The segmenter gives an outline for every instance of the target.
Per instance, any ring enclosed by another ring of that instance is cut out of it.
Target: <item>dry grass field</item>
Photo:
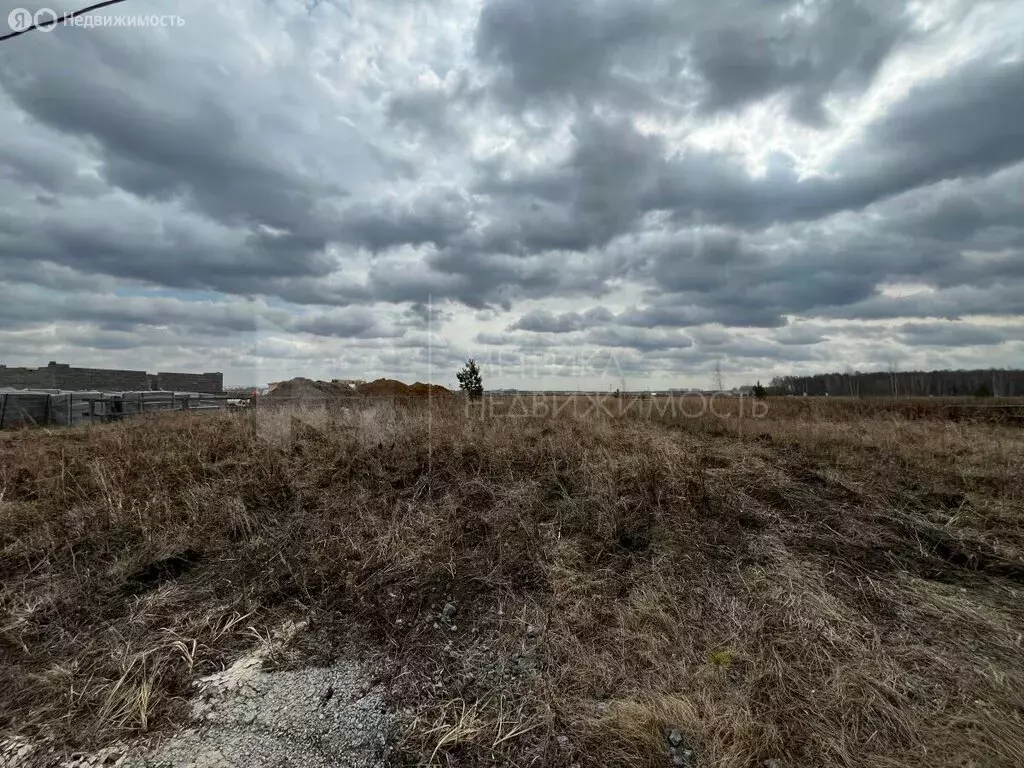
[[[526,415],[449,404],[260,410],[227,414],[170,414],[87,428],[0,433],[0,732],[74,751],[137,736],[158,736],[185,719],[191,680],[222,667],[287,620],[306,620],[306,631],[277,663],[287,666],[358,657],[378,666],[399,720],[397,763],[448,766],[661,766],[678,765],[753,768],[757,766],[1021,766],[1024,760],[1024,432],[1011,415],[952,416],[942,405],[782,399],[770,401],[767,417],[721,418],[647,409],[553,409]]]

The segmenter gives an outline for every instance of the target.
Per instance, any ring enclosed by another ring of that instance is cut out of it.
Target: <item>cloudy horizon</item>
[[[127,1],[95,15],[175,15],[180,25],[61,27],[0,42],[0,363],[36,366],[55,360],[83,366],[160,370],[223,370],[228,384],[247,385],[288,378],[394,378],[451,384],[461,359],[482,359],[487,386],[572,389],[707,387],[718,366],[728,387],[782,375],[854,370],[1024,367],[1024,6],[1013,2],[854,0],[643,0],[228,0],[215,4],[186,0]],[[86,2],[21,2],[11,6],[71,12]]]

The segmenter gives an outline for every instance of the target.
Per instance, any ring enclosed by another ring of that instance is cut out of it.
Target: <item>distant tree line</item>
[[[785,376],[772,378],[768,391],[770,395],[844,396],[860,397],[873,396],[907,397],[928,396],[950,396],[1003,397],[1024,396],[1024,370],[989,369],[985,370],[890,371],[870,372],[850,371],[843,373],[832,373],[809,376]]]

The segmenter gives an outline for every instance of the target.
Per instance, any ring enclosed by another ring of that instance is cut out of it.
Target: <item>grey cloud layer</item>
[[[706,111],[737,108],[780,92],[786,95],[796,118],[810,122],[826,121],[822,100],[833,90],[862,89],[868,84],[898,42],[911,34],[911,22],[901,2],[833,0],[800,6],[787,2],[700,2],[696,0],[673,0],[578,3],[571,0],[496,0],[485,4],[475,40],[479,57],[502,67],[504,78],[497,83],[498,94],[514,103],[547,102],[609,103],[626,108],[674,107],[694,102]]]
[[[250,327],[188,296],[208,292],[227,306],[255,306],[283,333],[317,338],[394,339],[424,326],[430,301],[442,307],[432,318],[464,343],[544,345],[546,336],[644,355],[675,370],[671,350],[692,361],[712,348],[710,330],[757,329],[757,341],[719,345],[716,354],[783,361],[823,359],[843,353],[846,337],[793,329],[795,320],[893,321],[886,341],[910,347],[988,345],[1020,353],[1012,326],[971,325],[974,316],[1011,318],[1024,312],[1024,227],[1020,215],[1024,175],[1024,64],[1019,48],[1024,14],[1005,3],[946,3],[944,17],[926,22],[918,5],[887,0],[730,0],[712,4],[687,0],[439,0],[430,4],[230,1],[217,5],[166,2],[146,11],[182,14],[187,26],[170,29],[61,29],[0,45],[0,265],[10,298],[1,313],[9,329],[52,321],[103,325],[126,350],[139,329],[171,322],[199,333],[205,321],[232,335]],[[749,172],[749,157],[734,148],[689,140],[710,127],[744,120],[764,132],[764,112],[801,139],[787,149],[766,132],[753,141],[775,147],[762,174]],[[893,98],[883,92],[954,40],[971,53],[933,68]],[[112,302],[107,310],[81,294],[115,292],[169,292],[178,305]],[[468,310],[493,310],[503,322],[484,331],[455,327]],[[834,147],[811,172],[799,166],[800,141]],[[960,25],[985,31],[976,39],[954,37]],[[946,333],[935,319],[962,321],[962,331]],[[847,131],[854,114],[868,115]]]

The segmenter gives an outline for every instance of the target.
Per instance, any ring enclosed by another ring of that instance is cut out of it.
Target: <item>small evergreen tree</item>
[[[481,374],[475,359],[470,358],[462,369],[456,375],[460,385],[460,389],[466,392],[470,400],[480,399],[484,391]]]
[[[764,399],[767,394],[765,387],[761,385],[759,379],[753,389],[753,396],[758,399]]]

